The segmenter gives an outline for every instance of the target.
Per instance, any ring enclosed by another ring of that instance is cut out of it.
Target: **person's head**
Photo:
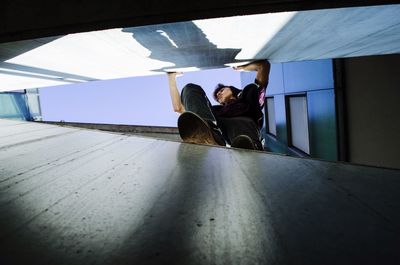
[[[215,89],[213,93],[214,99],[218,102],[223,105],[235,99],[237,99],[238,94],[242,91],[241,90],[233,86],[227,86],[223,84],[218,84]]]

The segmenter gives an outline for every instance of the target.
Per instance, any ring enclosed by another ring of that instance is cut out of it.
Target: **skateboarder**
[[[237,70],[256,71],[256,77],[254,83],[249,84],[242,89],[240,89],[222,84],[218,84],[213,94],[215,100],[221,104],[212,106],[203,89],[198,85],[190,83],[185,86],[180,94],[177,87],[176,80],[177,73],[173,72],[167,74],[173,108],[175,112],[182,113],[178,120],[178,126],[180,135],[184,142],[226,146],[227,143],[233,147],[251,149],[264,150],[260,140],[260,130],[263,124],[263,116],[262,109],[264,104],[265,92],[269,80],[270,64],[268,61],[264,60],[233,68]]]

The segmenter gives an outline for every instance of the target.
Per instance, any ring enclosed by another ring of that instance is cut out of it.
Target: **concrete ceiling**
[[[400,53],[400,5],[375,6],[272,13],[190,21],[164,24],[119,28],[23,41],[19,41],[0,44],[0,91],[15,90],[98,80],[157,74],[166,71],[181,69],[185,71],[193,70],[225,67],[233,63],[266,58],[273,62],[283,62],[396,53]]]
[[[308,10],[345,7],[391,4],[396,4],[399,0],[332,0],[328,1],[322,0],[207,0],[192,2],[185,0],[175,0],[172,5],[170,1],[151,0],[141,1],[122,0],[104,1],[93,0],[77,1],[59,1],[43,0],[37,1],[15,0],[2,0],[0,12],[0,43],[19,40],[53,36],[88,31],[127,27],[184,21],[189,21],[197,19],[214,18],[241,15],[257,14],[275,12]]]

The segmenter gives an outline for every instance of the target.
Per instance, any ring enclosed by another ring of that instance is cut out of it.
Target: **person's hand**
[[[184,74],[181,72],[167,72],[167,76],[170,78],[175,78],[182,75]]]
[[[252,62],[253,63],[248,63],[243,65],[233,66],[232,68],[237,71],[243,71],[247,69],[245,68],[248,68],[250,64],[254,63]]]
[[[258,60],[241,66],[237,66],[233,67],[234,70],[241,71],[257,71],[260,67],[267,66],[271,63],[268,62],[268,60]]]

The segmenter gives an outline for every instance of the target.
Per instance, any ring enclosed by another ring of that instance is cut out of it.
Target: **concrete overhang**
[[[79,1],[57,1],[43,0],[39,1],[11,0],[4,0],[1,5],[0,18],[0,43],[26,39],[30,39],[88,31],[165,23],[241,15],[257,14],[274,12],[307,10],[390,4],[395,4],[399,1],[387,0],[337,0],[333,1],[295,0],[209,0],[190,2],[185,0],[165,1],[154,0],[138,1],[124,0],[104,1],[91,0]]]
[[[184,71],[225,67],[235,63],[267,58],[272,62],[283,62],[397,53],[400,53],[400,5],[373,6],[269,13],[253,15],[227,17],[142,26],[118,28],[22,41],[11,42],[0,44],[0,91],[7,91],[99,80],[159,74],[165,71],[184,70]]]

